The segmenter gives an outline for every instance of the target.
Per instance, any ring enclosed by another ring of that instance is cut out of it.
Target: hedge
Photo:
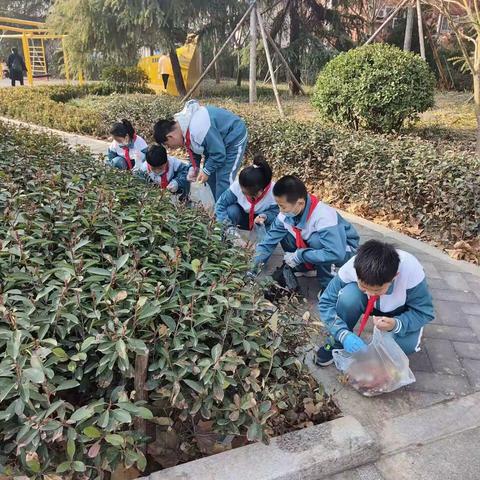
[[[264,299],[262,285],[244,283],[250,258],[222,240],[218,226],[201,211],[171,204],[165,192],[142,184],[127,173],[113,172],[85,154],[73,152],[58,140],[0,124],[0,409],[0,473],[40,478],[55,472],[63,478],[104,478],[104,471],[113,471],[120,465],[148,470],[197,457],[206,450],[201,440],[216,432],[246,441],[266,440],[269,436],[329,418],[337,413],[297,357],[297,348],[304,345],[307,325],[302,319],[303,307],[294,299],[276,309]],[[149,456],[144,455],[145,432],[150,438]],[[136,382],[146,376],[145,397]],[[137,426],[147,419],[146,430]]]
[[[404,225],[447,246],[459,241],[472,239],[479,235],[480,209],[480,161],[473,153],[448,150],[448,145],[443,144],[436,148],[434,143],[411,136],[378,135],[365,132],[353,132],[327,126],[317,121],[305,121],[281,120],[267,113],[263,104],[255,108],[226,100],[217,104],[234,110],[246,120],[249,128],[250,152],[263,151],[274,167],[276,176],[289,173],[297,174],[307,182],[311,188],[339,207],[361,206],[368,217],[383,214],[396,218]],[[180,108],[178,100],[165,96],[137,95],[113,95],[101,97],[87,97],[76,110],[76,115],[91,125],[91,133],[105,138],[111,123],[121,117],[131,118],[141,134],[152,142],[152,125],[158,118],[171,115]],[[34,117],[37,111],[33,97],[27,107],[19,108],[13,116]],[[28,89],[16,89],[16,93],[8,90],[9,94],[22,98],[29,95]],[[64,129],[78,131],[74,125],[66,123]],[[0,89],[0,101],[6,94],[7,89]],[[70,104],[60,104],[60,108],[69,108]]]

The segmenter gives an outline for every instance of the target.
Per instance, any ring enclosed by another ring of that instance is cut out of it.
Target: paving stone
[[[436,393],[442,393],[448,395],[464,395],[471,393],[472,389],[466,376],[456,375],[445,375],[437,373],[423,372],[415,372],[416,382],[406,387],[409,390]]]
[[[462,366],[460,363],[452,344],[449,340],[426,338],[424,342],[429,357],[432,365],[435,372],[440,373],[454,375],[458,375],[462,374]]]
[[[429,279],[431,278],[436,279],[442,279],[441,275],[434,264],[431,262],[422,262],[422,265],[425,271],[428,280]]]
[[[442,275],[444,279],[450,288],[457,290],[464,290],[470,291],[472,290],[471,285],[467,282],[468,278],[464,274],[456,272],[446,272]]]
[[[475,334],[473,329],[468,327],[463,327],[444,325],[439,325],[430,323],[425,326],[424,333],[424,338],[433,338],[464,342],[478,341],[478,337]],[[479,332],[480,334],[480,327]]]
[[[466,326],[466,322],[464,317],[461,313],[463,304],[456,302],[452,302],[440,300],[435,300],[434,305],[435,310],[436,314],[436,323],[440,323],[445,325],[458,326]]]
[[[434,372],[433,367],[426,350],[422,349],[420,352],[417,352],[409,356],[410,363],[410,367],[414,373],[417,371]]]
[[[434,289],[432,288],[443,289],[450,288],[444,279],[431,278],[427,278],[427,280],[429,288]]]
[[[434,300],[441,300],[446,301],[461,302],[477,304],[478,300],[477,296],[471,292],[467,291],[447,289],[442,289],[430,288],[431,293]]]
[[[468,358],[480,360],[480,343],[457,342],[453,342],[453,344],[458,356],[462,358]]]
[[[462,359],[462,363],[464,367],[471,384],[475,391],[480,391],[480,360],[473,359],[467,358]]]
[[[467,323],[476,335],[479,340],[480,340],[480,317],[478,316],[471,315],[467,315],[466,314],[465,319]]]
[[[468,304],[462,305],[462,309],[465,314],[471,315],[475,315],[480,316],[480,304],[476,303],[478,304]]]

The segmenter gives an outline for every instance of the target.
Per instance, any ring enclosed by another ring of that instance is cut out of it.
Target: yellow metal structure
[[[155,55],[142,58],[139,62],[138,66],[147,73],[150,80],[150,84],[157,92],[166,93],[175,96],[179,96],[175,83],[171,62],[168,55]],[[187,90],[192,87],[201,75],[201,52],[198,43],[198,36],[193,35],[188,38],[185,45],[177,49],[177,53],[179,60],[183,77]]]
[[[4,32],[0,37],[3,38],[15,38],[21,40],[22,44],[23,54],[27,71],[28,84],[32,87],[35,76],[44,76],[48,75],[45,51],[45,40],[62,40],[62,45],[64,60],[65,73],[67,81],[70,82],[70,68],[64,42],[65,35],[57,35],[49,33],[46,24],[41,22],[0,17],[0,32]],[[83,84],[84,80],[82,72],[79,76],[79,83]]]

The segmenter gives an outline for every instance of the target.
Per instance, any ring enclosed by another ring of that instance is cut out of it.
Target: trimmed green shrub
[[[348,51],[339,55],[327,64],[318,77],[312,102],[318,109],[324,118],[356,130],[362,127],[377,132],[399,131],[406,120],[414,120],[419,112],[423,112],[434,105],[435,78],[429,67],[419,56],[409,52],[405,52],[393,46],[385,44],[374,44]]]
[[[145,71],[136,66],[131,67],[113,66],[109,66],[102,71],[101,79],[104,83],[118,93],[153,93],[155,92],[148,87],[149,78]]]
[[[297,357],[297,348],[304,343],[306,325],[301,316],[303,311],[294,298],[277,310],[263,298],[262,286],[245,284],[244,275],[248,267],[248,256],[223,241],[216,223],[200,211],[172,205],[164,191],[146,186],[127,173],[112,172],[87,155],[72,151],[57,139],[12,129],[0,122],[0,464],[4,474],[43,478],[54,471],[63,478],[101,478],[118,465],[157,469],[165,456],[178,462],[199,456],[200,438],[213,431],[254,441],[324,418],[336,413]],[[155,442],[157,455],[144,457],[144,431],[135,426],[146,419],[150,446]],[[136,384],[143,375],[147,378],[145,396]],[[201,426],[203,436],[195,433]]]

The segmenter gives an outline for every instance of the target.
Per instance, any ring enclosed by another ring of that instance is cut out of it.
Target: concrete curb
[[[273,439],[269,445],[258,443],[249,445],[157,472],[143,478],[143,480],[211,480],[253,480],[317,480],[328,478],[335,474],[376,461],[379,457],[380,449],[376,442],[354,417],[348,416],[326,423],[283,435]]]
[[[399,242],[405,243],[410,247],[418,250],[426,254],[431,255],[456,267],[470,274],[480,277],[480,267],[470,263],[460,260],[456,260],[450,257],[441,250],[426,243],[408,236],[399,232],[392,230],[368,220],[338,209],[336,210],[347,220],[351,222],[356,223],[362,226],[375,231],[383,235],[388,236]]]

